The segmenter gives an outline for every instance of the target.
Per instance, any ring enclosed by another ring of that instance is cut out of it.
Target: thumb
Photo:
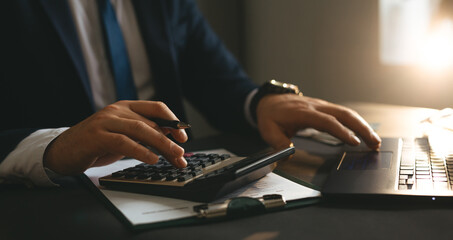
[[[275,123],[271,121],[267,121],[267,122],[260,125],[259,128],[260,133],[263,139],[271,146],[275,149],[281,149],[289,147],[292,144],[291,141],[285,133],[282,128]]]

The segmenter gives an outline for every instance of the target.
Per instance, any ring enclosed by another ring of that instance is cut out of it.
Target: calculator
[[[100,185],[104,186],[108,189],[177,198],[200,202],[210,202],[223,196],[237,189],[266,175],[274,169],[276,161],[287,158],[296,152],[293,146],[279,151],[271,150],[264,151],[245,157],[233,157],[227,154],[203,153],[186,153],[185,158],[188,164],[185,168],[179,169],[174,167],[164,158],[161,155],[158,162],[153,165],[142,163],[113,173],[107,176],[99,178]]]

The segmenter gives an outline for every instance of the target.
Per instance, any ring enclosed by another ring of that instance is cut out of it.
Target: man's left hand
[[[265,141],[273,147],[278,149],[291,145],[291,138],[296,134],[298,130],[306,128],[313,128],[323,132],[326,132],[336,137],[346,143],[354,146],[360,144],[359,135],[369,148],[376,150],[380,147],[381,139],[361,116],[354,111],[348,108],[322,100],[293,94],[270,94],[262,98],[259,102],[257,108],[257,124],[261,135]]]

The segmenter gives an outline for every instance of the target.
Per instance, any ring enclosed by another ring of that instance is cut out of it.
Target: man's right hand
[[[184,149],[165,136],[171,134],[175,140],[181,143],[187,141],[187,135],[183,129],[175,129],[161,128],[148,118],[159,118],[171,120],[178,120],[172,111],[162,102],[142,101],[120,101],[106,107],[64,132],[48,145],[44,157],[44,166],[59,174],[66,175],[73,175],[82,173],[90,167],[106,165],[114,162],[126,156],[134,158],[152,165],[158,161],[158,156],[143,145],[153,147],[176,167],[185,167],[187,163],[183,157]]]

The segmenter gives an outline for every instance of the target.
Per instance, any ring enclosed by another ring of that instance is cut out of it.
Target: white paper
[[[112,173],[141,163],[139,160],[132,159],[119,161],[107,166],[90,168],[85,173],[93,183],[118,210],[129,220],[132,225],[146,224],[178,219],[197,215],[192,210],[193,206],[201,204],[200,203],[177,199],[150,195],[108,190],[99,185],[98,179]],[[320,192],[295,183],[273,173],[272,172],[258,181],[250,184],[223,198],[221,200],[237,196],[260,197],[266,194],[280,194],[287,200],[291,200],[312,197],[320,197]],[[222,154],[227,153],[233,156],[235,155],[224,149],[206,150],[206,152]]]

